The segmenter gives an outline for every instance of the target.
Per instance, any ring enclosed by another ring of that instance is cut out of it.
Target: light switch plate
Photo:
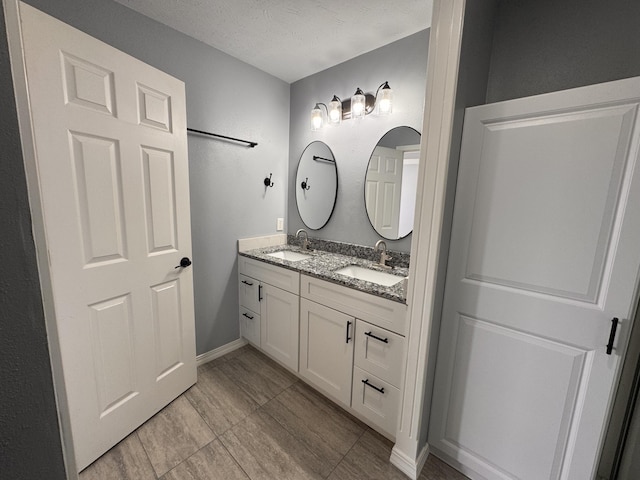
[[[284,218],[277,218],[277,231],[283,231],[284,227]]]

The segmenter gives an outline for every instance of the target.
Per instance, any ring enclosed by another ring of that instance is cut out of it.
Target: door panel
[[[77,465],[80,471],[194,383],[196,379],[192,274],[189,268],[174,269],[182,256],[191,257],[190,221],[184,87],[181,82],[30,7],[20,3],[23,43],[37,166],[51,272],[56,320]]]
[[[473,478],[504,479],[520,478],[585,479],[593,477],[613,389],[636,305],[640,263],[640,177],[636,169],[640,136],[637,114],[640,103],[640,79],[627,80],[467,109],[456,197],[429,437],[432,447]],[[605,349],[613,316],[621,319],[613,355],[606,355]]]

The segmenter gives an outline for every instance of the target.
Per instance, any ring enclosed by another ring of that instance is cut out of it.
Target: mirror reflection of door
[[[411,127],[397,127],[386,133],[380,140],[374,149],[369,162],[365,184],[365,205],[370,222],[378,234],[387,239],[395,240],[406,237],[413,229],[413,223],[417,183],[417,172],[420,153],[420,134]]]

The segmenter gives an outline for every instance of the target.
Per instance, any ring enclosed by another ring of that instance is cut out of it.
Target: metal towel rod
[[[245,143],[251,148],[254,148],[259,143],[246,140],[236,138],[223,135],[217,134],[195,129],[187,128],[187,132],[192,132],[198,134],[210,136],[238,142]]]

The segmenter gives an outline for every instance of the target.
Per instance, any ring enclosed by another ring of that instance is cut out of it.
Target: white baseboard
[[[394,447],[391,453],[390,462],[400,470],[412,480],[417,480],[423,468],[429,453],[429,445],[425,443],[425,445],[415,460],[398,450]]]
[[[235,350],[242,347],[248,343],[244,338],[240,338],[236,340],[217,348],[210,351],[197,356],[196,359],[196,365],[200,366]]]

